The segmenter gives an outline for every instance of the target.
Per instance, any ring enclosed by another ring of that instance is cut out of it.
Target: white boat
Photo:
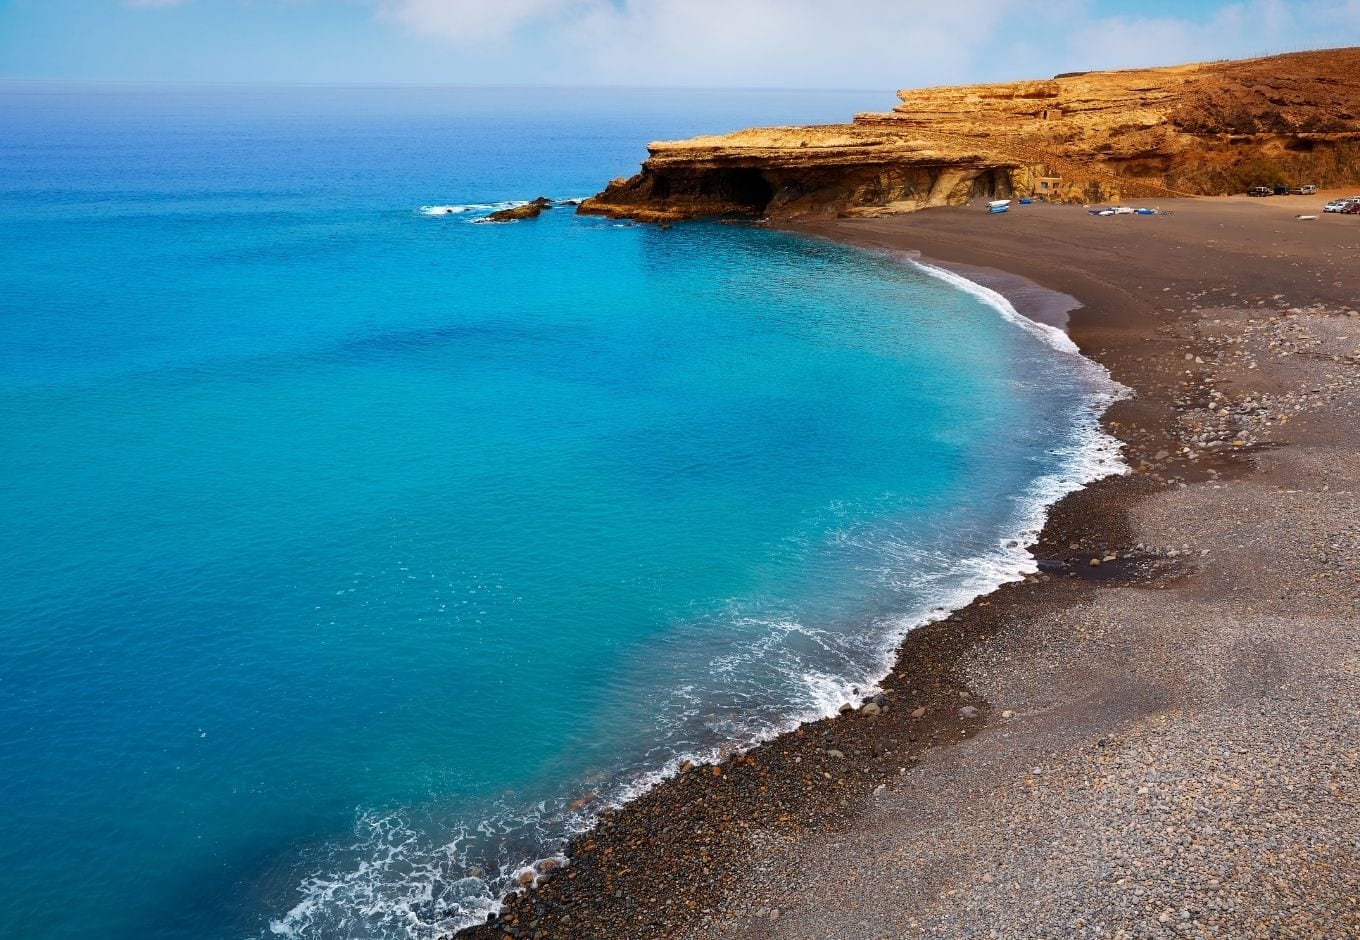
[[[1011,200],[1009,199],[1003,199],[990,201],[987,203],[989,209],[994,209],[1000,207],[1009,207]]]

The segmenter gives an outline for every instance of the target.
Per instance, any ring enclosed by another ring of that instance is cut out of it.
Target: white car
[[[1353,202],[1360,202],[1360,197],[1350,197],[1348,198],[1334,200],[1324,205],[1323,211],[1327,213],[1343,213]]]

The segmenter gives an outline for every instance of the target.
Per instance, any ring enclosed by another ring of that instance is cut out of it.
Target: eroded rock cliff
[[[893,111],[857,115],[850,124],[759,129],[682,141],[653,143],[639,175],[613,181],[604,192],[583,203],[579,211],[648,220],[724,215],[788,219],[900,212],[983,197],[1037,195],[1066,202],[1233,193],[1252,185],[1360,183],[1360,47],[1165,68],[1067,74],[1049,80],[905,90]]]

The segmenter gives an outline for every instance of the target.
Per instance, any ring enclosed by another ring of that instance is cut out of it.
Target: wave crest
[[[511,200],[499,202],[455,204],[438,204],[421,206],[416,211],[419,215],[433,217],[456,216],[468,216],[481,217],[496,211],[520,207],[529,204],[529,200]],[[552,199],[554,206],[577,206],[587,197],[571,197],[564,199]]]
[[[452,215],[482,215],[501,210],[527,205],[527,200],[519,201],[506,201],[491,203],[457,204],[447,204],[422,206],[417,210],[420,215],[438,217]]]

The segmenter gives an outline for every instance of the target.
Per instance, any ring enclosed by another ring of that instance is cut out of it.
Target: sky
[[[0,79],[280,83],[520,85],[883,89],[1048,76],[1060,72],[1244,57],[1314,47],[1360,45],[1360,0],[1040,0],[426,0],[0,0]]]

